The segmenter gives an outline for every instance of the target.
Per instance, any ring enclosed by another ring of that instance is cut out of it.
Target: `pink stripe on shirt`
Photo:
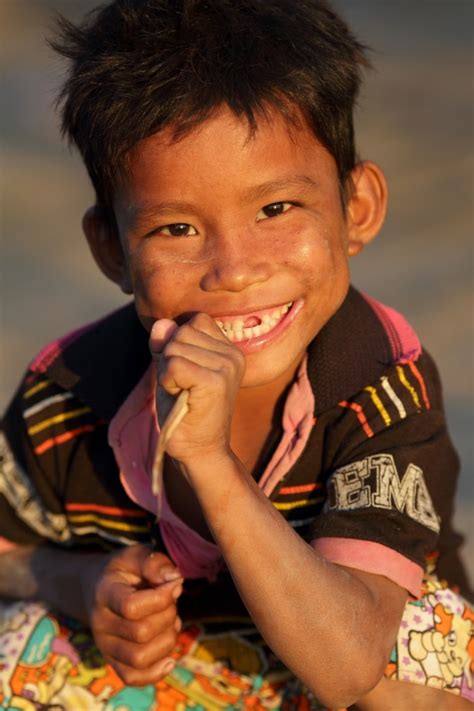
[[[421,597],[421,584],[424,572],[422,568],[391,548],[369,540],[324,537],[311,541],[312,547],[326,559],[334,563],[379,575],[383,575],[411,593],[417,599]]]

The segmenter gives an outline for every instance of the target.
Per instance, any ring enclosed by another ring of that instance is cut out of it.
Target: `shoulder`
[[[147,342],[147,335],[137,318],[133,304],[129,304],[98,320],[74,330],[46,345],[31,362],[29,369],[32,377],[47,379],[57,388],[72,393],[76,399],[92,409],[100,417],[109,420],[140,378],[148,365],[150,357]]]
[[[315,397],[317,415],[329,410],[340,402],[351,398],[368,385],[376,381],[393,367],[414,363],[419,360],[423,352],[420,341],[415,331],[405,317],[393,309],[351,287],[342,305],[309,346],[308,353],[308,374]]]

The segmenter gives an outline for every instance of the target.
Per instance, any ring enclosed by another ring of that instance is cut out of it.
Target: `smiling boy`
[[[340,19],[320,0],[292,4],[289,0],[177,2],[115,0],[78,29],[64,22],[56,48],[73,61],[63,93],[63,127],[82,152],[98,198],[84,217],[83,228],[94,257],[104,274],[133,296],[134,304],[47,347],[34,361],[5,418],[0,591],[5,597],[36,598],[89,625],[106,662],[101,673],[118,695],[131,686],[151,688],[150,709],[168,705],[177,684],[187,702],[198,702],[182,674],[192,672],[202,708],[222,701],[222,674],[230,700],[260,708],[338,707],[352,705],[358,709],[467,709],[472,692],[469,634],[444,652],[454,616],[469,628],[473,616],[463,598],[433,576],[433,550],[439,554],[438,573],[459,586],[465,583],[450,522],[458,461],[447,436],[436,369],[404,317],[350,288],[349,260],[377,235],[386,214],[387,190],[382,172],[373,162],[355,162],[351,112],[365,61],[363,50]],[[168,442],[159,502],[151,492],[151,470],[168,398],[188,391],[188,412]],[[437,633],[437,653],[426,665],[418,634]],[[271,650],[248,641],[252,622]],[[235,651],[236,639],[259,659],[251,663]],[[72,671],[59,698],[69,699]],[[152,537],[158,552],[149,555]]]

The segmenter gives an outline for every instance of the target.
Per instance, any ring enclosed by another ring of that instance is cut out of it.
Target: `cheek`
[[[132,282],[134,295],[137,307],[141,311],[151,314],[156,317],[168,317],[171,312],[175,311],[174,307],[178,294],[184,291],[183,286],[186,282],[187,270],[183,270],[183,265],[176,260],[163,259],[154,252],[150,255],[149,250],[141,249],[129,255],[129,266]],[[180,288],[176,289],[179,283]]]
[[[276,252],[284,255],[284,260],[286,264],[306,274],[312,280],[318,280],[337,273],[346,262],[344,246],[344,236],[340,231],[325,225],[309,225],[296,225],[285,233],[274,247]]]

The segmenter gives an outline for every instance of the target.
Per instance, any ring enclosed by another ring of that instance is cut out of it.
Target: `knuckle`
[[[134,648],[129,650],[127,657],[127,663],[136,670],[145,670],[148,666],[148,661],[146,651],[140,648]]]
[[[211,317],[207,314],[202,312],[199,312],[192,317],[188,323],[192,324],[197,327],[202,327],[207,325],[212,321]]]
[[[177,640],[177,633],[174,628],[170,628],[163,634],[162,643],[162,650],[163,654],[168,654],[172,651],[176,644]]]
[[[131,632],[131,635],[130,635],[134,642],[141,644],[148,642],[153,636],[152,631],[148,625],[144,623],[139,623],[132,626]]]
[[[119,600],[118,605],[118,614],[126,619],[133,620],[135,613],[135,606],[129,597],[124,597]]]

